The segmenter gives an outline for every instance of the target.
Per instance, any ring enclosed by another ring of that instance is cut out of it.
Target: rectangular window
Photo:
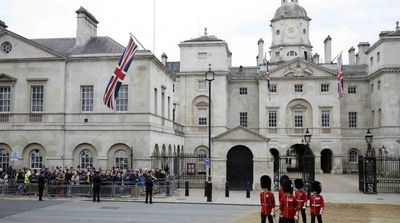
[[[349,86],[348,89],[348,94],[356,94],[357,91],[355,90],[357,89],[356,86]]]
[[[81,86],[81,110],[82,112],[86,112],[93,111],[93,86]]]
[[[157,88],[154,88],[154,114],[156,114],[157,116],[158,110],[158,92]]]
[[[276,128],[277,126],[277,111],[269,111],[268,116],[268,123],[269,121],[268,126],[271,128]]]
[[[295,114],[295,127],[298,128],[302,128],[303,126],[303,112],[301,111],[296,111]]]
[[[377,61],[379,64],[380,60],[380,52],[377,52]]]
[[[240,112],[240,126],[247,127],[247,112]]]
[[[279,58],[280,56],[280,52],[275,52],[275,56]]]
[[[370,66],[373,66],[373,57],[370,57]]]
[[[381,88],[381,82],[382,81],[378,80],[377,85],[377,90],[380,90]]]
[[[371,94],[374,90],[374,84],[372,82],[371,87]]]
[[[275,84],[270,84],[270,89],[268,90],[272,93],[276,93],[277,91],[277,85]]]
[[[11,90],[10,86],[4,86],[0,87],[0,112],[10,112],[11,99],[10,88]]]
[[[378,109],[378,127],[382,127],[382,109]]]
[[[207,124],[207,110],[208,112],[207,108],[198,108],[198,125],[201,126],[206,126]]]
[[[322,115],[321,119],[322,121],[321,126],[324,128],[329,128],[330,126],[330,111],[322,111],[321,115]]]
[[[321,92],[329,92],[329,84],[321,84]]]
[[[372,126],[373,127],[375,127],[375,111],[372,111],[371,117],[372,116],[371,118]]]
[[[349,128],[357,128],[357,112],[349,112]]]
[[[242,95],[247,95],[247,88],[240,88],[239,90],[239,94]]]
[[[196,172],[196,164],[194,163],[187,163],[187,174],[190,175],[194,175]]]
[[[205,80],[201,80],[199,81],[198,82],[198,90],[204,91],[207,90],[207,81]]]
[[[303,92],[303,85],[301,84],[295,84],[294,87],[294,89],[296,93],[300,93]]]
[[[128,111],[128,85],[121,85],[121,86],[118,93],[116,100],[116,111]]]
[[[167,104],[168,108],[167,106],[168,111],[167,109],[167,116],[168,114],[167,118],[170,119],[170,113],[171,103],[171,99],[168,95],[168,106]]]
[[[44,87],[43,85],[39,85],[37,86],[31,86],[31,112],[43,112],[44,93]]]
[[[198,59],[207,59],[207,52],[198,52]]]

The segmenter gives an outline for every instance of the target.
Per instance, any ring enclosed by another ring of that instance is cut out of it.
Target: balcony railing
[[[6,123],[10,121],[10,114],[0,114],[0,123]]]

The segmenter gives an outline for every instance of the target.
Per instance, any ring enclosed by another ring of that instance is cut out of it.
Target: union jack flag
[[[104,94],[103,99],[104,104],[111,109],[114,110],[116,98],[119,90],[125,77],[131,63],[134,55],[137,50],[138,47],[132,37],[130,37],[129,42],[123,53],[115,70],[111,77],[110,81],[109,81]]]
[[[342,55],[341,53],[337,59],[337,66],[338,74],[337,78],[338,82],[338,97],[339,99],[344,96],[344,75],[342,63]]]

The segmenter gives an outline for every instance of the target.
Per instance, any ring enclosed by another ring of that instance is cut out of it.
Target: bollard
[[[229,197],[229,185],[227,181],[225,184],[225,197]]]
[[[207,197],[208,193],[208,186],[207,188],[208,183],[209,182],[205,181],[204,190],[204,196]]]
[[[250,182],[246,182],[246,198],[250,198],[250,188],[251,190],[250,186]]]
[[[189,181],[185,181],[185,196],[189,196]]]
[[[166,196],[170,196],[170,182],[168,181],[166,181]]]
[[[208,192],[207,197],[207,202],[212,202],[212,185],[211,181],[207,183],[207,189],[208,187],[207,192]]]

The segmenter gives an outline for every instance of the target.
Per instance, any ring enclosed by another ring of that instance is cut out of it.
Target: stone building
[[[313,51],[309,36],[311,18],[297,0],[281,0],[282,4],[277,10],[271,21],[272,36],[268,59],[264,51],[264,40],[258,40],[259,51],[253,67],[235,67],[231,65],[232,54],[225,41],[205,32],[203,36],[180,42],[180,61],[170,63],[164,53],[160,62],[150,51],[137,51],[118,98],[116,111],[110,111],[101,103],[105,86],[124,48],[109,37],[97,37],[96,32],[98,20],[82,7],[77,10],[77,36],[73,38],[28,39],[13,32],[2,22],[0,26],[0,164],[18,167],[63,166],[91,165],[109,168],[116,166],[123,168],[150,167],[152,155],[167,156],[178,153],[191,153],[208,155],[209,91],[205,73],[211,68],[216,77],[212,84],[211,106],[212,117],[211,172],[214,187],[222,188],[226,181],[239,185],[243,182],[250,181],[256,186],[261,174],[273,174],[273,160],[279,157],[291,157],[295,166],[307,147],[302,139],[307,128],[313,136],[309,147],[315,156],[315,171],[321,173],[340,173],[357,171],[357,156],[366,152],[365,134],[369,128],[374,135],[373,145],[378,155],[399,155],[400,145],[395,141],[400,139],[400,30],[398,22],[395,30],[380,32],[378,41],[372,45],[362,42],[358,44],[358,53],[354,47],[349,48],[349,64],[344,66],[345,96],[338,100],[337,81],[337,64],[332,62],[331,36],[325,39],[324,61]],[[11,161],[12,155],[17,155],[17,160]]]

